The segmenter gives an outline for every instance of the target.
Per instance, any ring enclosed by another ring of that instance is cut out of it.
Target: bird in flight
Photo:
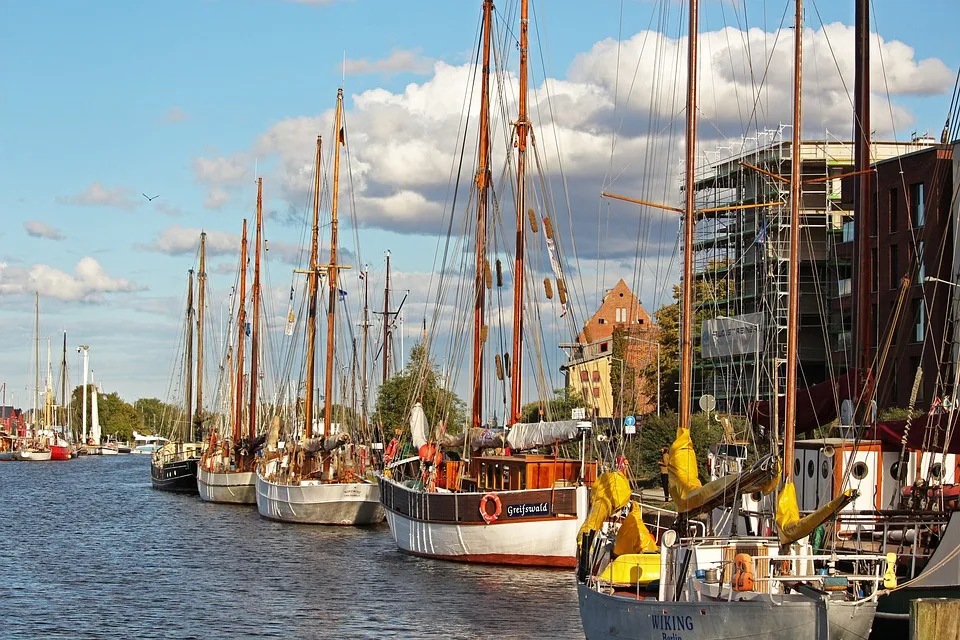
[[[144,197],[149,201],[147,202],[152,201],[160,196],[158,195],[152,197],[148,196],[144,193],[142,193],[143,197]]]

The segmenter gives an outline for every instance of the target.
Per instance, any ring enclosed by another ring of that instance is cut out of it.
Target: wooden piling
[[[960,640],[960,599],[936,598],[921,598],[910,601],[910,640]]]

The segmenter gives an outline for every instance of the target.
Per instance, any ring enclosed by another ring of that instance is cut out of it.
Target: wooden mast
[[[243,407],[243,388],[246,313],[245,308],[246,298],[245,293],[246,289],[247,255],[247,222],[244,218],[242,227],[241,250],[241,260],[237,319],[238,335],[236,353],[236,370],[234,394],[234,416],[232,434],[232,441],[235,446],[243,437],[242,423]]]
[[[331,209],[331,231],[330,262],[328,266],[328,282],[329,294],[327,314],[327,328],[325,382],[324,435],[329,435],[332,427],[334,349],[335,333],[336,305],[338,294],[338,275],[339,267],[337,263],[338,241],[338,210],[340,155],[340,148],[344,143],[344,135],[342,127],[343,89],[338,89],[335,123],[335,134],[337,138],[335,142]]]
[[[860,369],[858,379],[861,389],[854,422],[859,422],[869,415],[869,407],[865,406],[870,396],[871,336],[871,317],[873,280],[871,246],[872,209],[870,205],[871,196],[870,159],[870,136],[871,124],[870,101],[869,0],[857,0],[855,12],[855,73],[854,174],[854,200],[853,209],[855,234],[854,263],[856,291],[856,299],[854,303],[854,366]]]
[[[69,419],[69,412],[67,412],[66,389],[66,384],[67,364],[66,359],[67,337],[67,332],[63,331],[63,344],[61,366],[61,415],[58,419],[61,423],[61,427],[67,428]]]
[[[181,442],[188,442],[189,431],[193,421],[193,347],[194,313],[193,297],[194,283],[194,270],[190,268],[188,279],[187,309],[186,316],[186,340],[185,371],[186,378],[185,382],[186,402],[186,421],[181,430]]]
[[[35,385],[33,397],[33,413],[32,417],[34,437],[37,437],[37,432],[39,405],[39,382],[40,378],[39,373],[40,351],[39,340],[39,292],[35,291],[35,364]]]
[[[253,309],[252,320],[249,395],[248,435],[251,441],[257,436],[257,393],[259,370],[259,344],[258,333],[261,295],[260,272],[262,220],[262,178],[258,178],[257,193],[257,212],[255,236],[255,254],[253,287],[251,292]]]
[[[369,271],[366,265],[362,275],[364,282],[363,330],[362,332],[361,355],[361,401],[362,405],[361,418],[361,423],[365,432],[367,427],[368,391],[368,381],[367,362],[369,331],[369,308],[368,304],[369,286]]]
[[[382,384],[386,383],[389,377],[389,360],[391,351],[389,341],[390,334],[389,329],[389,317],[390,313],[389,308],[390,278],[390,253],[388,249],[386,253],[385,287],[384,294],[383,325],[383,344],[382,348],[383,354],[383,363]]]
[[[201,232],[200,255],[198,278],[198,297],[197,326],[198,330],[197,351],[196,396],[196,407],[192,427],[190,441],[195,441],[201,431],[202,423],[203,391],[203,364],[204,342],[203,338],[205,302],[205,285],[206,281],[205,262],[205,247],[206,233]]]
[[[309,287],[309,294],[307,328],[307,357],[304,406],[304,418],[305,422],[304,435],[306,439],[311,438],[313,433],[314,394],[315,374],[316,326],[318,287],[318,242],[319,220],[319,201],[321,162],[321,137],[317,136],[314,189],[313,223],[311,241],[310,268],[308,273]]]
[[[680,397],[679,428],[689,430],[691,423],[693,359],[691,335],[692,331],[694,290],[693,255],[695,220],[695,201],[694,192],[697,124],[697,89],[699,9],[699,0],[691,0],[689,9],[686,114],[684,187],[685,191],[684,220],[684,229],[680,355]]]
[[[528,80],[528,0],[521,0],[519,55],[519,106],[517,122],[515,123],[517,151],[516,225],[514,284],[513,337],[511,371],[511,408],[508,424],[517,422],[520,417],[522,387],[521,382],[521,354],[522,350],[525,228],[524,220],[526,155],[529,127],[527,116]]]
[[[783,478],[785,482],[791,481],[793,470],[796,414],[796,399],[798,372],[799,296],[800,230],[803,204],[801,198],[801,179],[802,157],[801,149],[802,97],[802,0],[795,0],[794,42],[795,46],[793,86],[793,110],[791,156],[790,199],[790,227],[787,334],[785,407],[784,420]]]
[[[483,41],[481,95],[479,129],[478,168],[476,176],[478,199],[476,245],[476,258],[473,357],[473,380],[472,427],[479,428],[482,422],[483,400],[483,361],[485,310],[485,276],[487,261],[486,249],[488,190],[490,181],[489,158],[490,139],[489,106],[490,62],[492,34],[492,0],[483,0]]]

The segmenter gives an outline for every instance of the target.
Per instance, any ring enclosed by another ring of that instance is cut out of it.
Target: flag
[[[343,127],[341,127],[339,131],[338,139],[340,144],[345,144],[345,131]]]
[[[252,323],[249,322],[245,323],[245,334],[248,338],[251,334],[251,324]]]
[[[287,316],[287,321],[284,333],[287,336],[292,336],[296,319],[293,308],[294,288],[291,286],[290,292]]]
[[[339,297],[340,301],[344,301],[346,296],[347,296],[347,291],[340,289],[338,289]]]

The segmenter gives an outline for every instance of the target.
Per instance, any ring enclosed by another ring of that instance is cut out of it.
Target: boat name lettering
[[[550,511],[548,502],[540,502],[542,503],[506,505],[506,516],[511,517],[540,516],[549,515]]]
[[[689,631],[694,631],[694,624],[692,616],[687,616],[663,614],[650,615],[652,629],[663,632],[661,640],[682,640],[683,636],[675,633],[664,633],[666,632]]]

